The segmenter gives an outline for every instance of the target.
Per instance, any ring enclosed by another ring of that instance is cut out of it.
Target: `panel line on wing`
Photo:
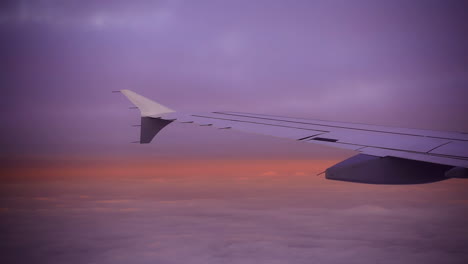
[[[321,124],[305,122],[286,120],[282,119],[270,118],[262,117],[250,116],[246,115],[234,114],[219,112],[214,112],[212,113],[218,114],[236,116],[249,118],[260,119],[275,121],[293,123],[311,125],[329,127],[344,129],[357,130],[365,131],[382,133],[395,134],[413,136],[425,137],[426,136],[415,134],[406,133],[394,132],[384,131],[368,129],[360,128],[355,128],[342,126],[332,125]]]
[[[297,127],[280,125],[265,123],[256,122],[243,120],[231,119],[215,117],[205,116],[197,115],[193,115],[191,116],[198,117],[211,119],[215,119],[229,121],[237,122],[248,123],[264,125],[271,126],[288,128],[313,131],[323,132],[326,133],[331,131],[326,131],[322,130],[312,129]]]
[[[381,130],[370,129],[351,127],[342,126],[336,125],[322,124],[306,122],[287,120],[275,118],[271,118],[254,116],[247,114],[236,114],[220,112],[212,112],[216,114],[227,115],[243,117],[257,119],[269,120],[273,121],[293,123],[311,125],[319,126],[336,128],[354,130],[366,131],[373,132],[391,134],[403,135],[412,136],[424,137],[440,139],[444,139],[462,141],[468,141],[468,139],[453,138],[447,137],[429,136],[418,134],[398,132],[383,131]],[[355,123],[349,123],[352,124],[357,124]],[[366,124],[360,124],[363,125],[368,125]],[[328,121],[323,121],[326,122]]]
[[[369,147],[362,150],[361,153],[370,155],[383,157],[388,156],[416,160],[447,165],[464,167],[468,167],[468,159],[461,159],[450,156],[436,155],[424,153],[420,153],[408,151],[404,151],[384,149],[380,148]]]
[[[298,141],[303,141],[309,139],[310,139],[315,136],[318,136],[316,135],[311,135],[313,136],[309,136],[298,139]]]
[[[383,150],[400,152],[404,153],[419,154],[434,157],[448,158],[463,161],[468,161],[468,157],[449,155],[444,154],[430,153],[422,152],[405,150],[388,148],[383,147],[369,146],[364,146],[366,147],[362,150],[372,149],[376,149]]]
[[[452,142],[453,141],[449,141],[447,142],[446,142],[435,147],[426,152],[426,153],[430,153],[432,151],[440,147],[448,144]]]

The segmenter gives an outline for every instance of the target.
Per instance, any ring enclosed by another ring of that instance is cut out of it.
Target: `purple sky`
[[[2,99],[0,121],[2,125],[2,155],[43,155],[129,152],[138,153],[156,153],[162,148],[167,153],[172,147],[174,157],[183,150],[175,142],[190,146],[184,152],[199,156],[199,149],[210,141],[227,145],[225,136],[210,130],[172,125],[171,132],[161,134],[160,142],[144,149],[126,144],[137,139],[138,131],[128,126],[138,122],[137,113],[126,108],[131,104],[119,95],[111,94],[111,90],[132,89],[178,110],[203,111],[232,110],[441,130],[468,131],[467,99],[468,95],[468,32],[465,1],[175,1],[3,1],[0,5],[0,46]],[[259,141],[259,147],[256,156],[284,150],[290,142],[240,135],[231,135],[227,141]],[[245,151],[233,147],[232,152],[242,156]],[[214,156],[213,148],[208,147],[203,153]],[[198,140],[189,140],[193,133]]]

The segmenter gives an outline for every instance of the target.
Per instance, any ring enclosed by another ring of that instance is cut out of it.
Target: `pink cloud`
[[[260,176],[276,176],[279,174],[275,171],[268,171],[261,173]]]
[[[33,198],[34,200],[43,201],[53,201],[57,200],[55,198],[45,197],[37,197]]]
[[[100,200],[95,202],[97,203],[112,204],[117,204],[126,203],[130,202],[130,200],[122,199],[118,200]]]

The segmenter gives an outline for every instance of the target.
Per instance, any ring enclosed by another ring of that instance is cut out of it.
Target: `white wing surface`
[[[380,126],[373,125],[317,120],[235,112],[184,113],[174,111],[133,92],[126,90],[121,91],[140,109],[142,116],[142,135],[149,126],[143,124],[149,122],[165,124],[152,126],[160,129],[147,134],[154,135],[169,122],[191,123],[203,126],[209,126],[220,129],[231,129],[246,132],[266,135],[341,148],[354,150],[360,154],[376,157],[387,157],[404,159],[451,166],[446,168],[451,174],[455,175],[450,167],[460,167],[465,175],[468,167],[468,134],[464,133],[423,130]],[[148,136],[139,143],[150,143],[152,136],[148,141]],[[460,173],[458,168],[456,176]],[[394,163],[395,166],[402,165]]]

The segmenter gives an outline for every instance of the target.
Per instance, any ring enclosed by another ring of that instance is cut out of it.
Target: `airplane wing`
[[[160,130],[172,122],[191,123],[203,126],[208,126],[219,129],[229,129],[265,135],[340,148],[354,150],[360,154],[326,169],[326,178],[339,180],[368,183],[398,184],[431,182],[451,178],[464,178],[468,176],[468,134],[464,133],[411,129],[341,122],[336,122],[248,113],[230,112],[221,111],[205,113],[189,113],[177,112],[129,90],[120,90],[141,112],[141,130],[139,143],[149,143]]]

